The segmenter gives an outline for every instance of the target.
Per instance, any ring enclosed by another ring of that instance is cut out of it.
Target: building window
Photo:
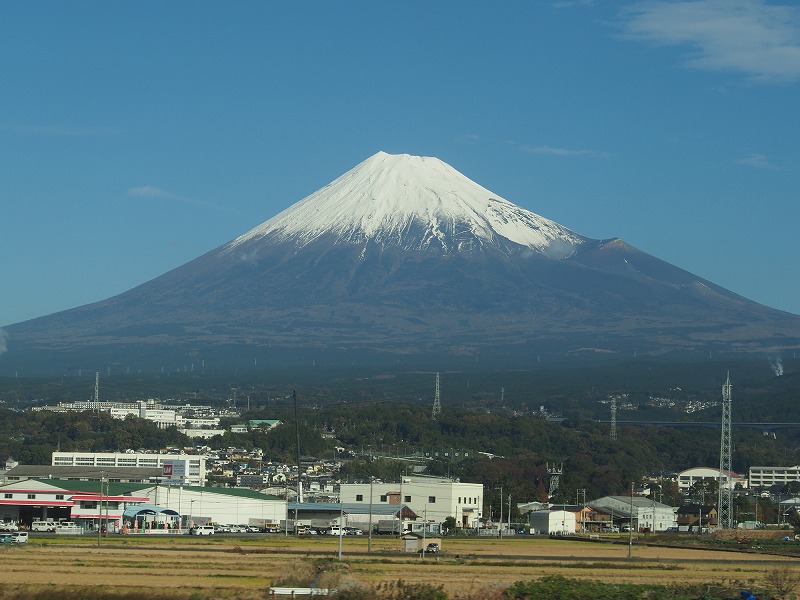
[[[362,502],[363,500],[363,495],[361,494],[357,494],[356,497],[356,502]]]
[[[64,495],[62,494],[56,494],[55,497],[56,500],[64,500]]]
[[[36,498],[36,494],[28,494],[27,497],[27,499],[34,499]]]
[[[387,495],[381,495],[380,498],[380,502],[387,502],[388,500]]]
[[[411,497],[410,495],[406,495],[405,497],[404,495],[404,502],[406,503],[410,503],[411,501]]]
[[[458,504],[461,504],[462,500],[461,497],[458,497]]]
[[[13,498],[13,494],[7,493],[5,493],[4,496],[4,498],[8,499]]]
[[[428,499],[428,503],[435,503],[436,501],[436,497],[434,496],[429,496]]]

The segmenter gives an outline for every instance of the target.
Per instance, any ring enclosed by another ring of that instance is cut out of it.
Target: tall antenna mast
[[[94,395],[94,400],[93,413],[95,410],[98,414],[100,413],[99,394],[99,372],[96,372],[95,386]]]
[[[440,392],[440,381],[439,372],[436,373],[435,396],[432,411],[432,418],[435,419],[441,413]]]
[[[722,387],[721,447],[720,454],[718,512],[718,519],[719,527],[723,529],[733,529],[732,496],[733,483],[731,473],[732,458],[731,427],[731,387],[729,373]]]

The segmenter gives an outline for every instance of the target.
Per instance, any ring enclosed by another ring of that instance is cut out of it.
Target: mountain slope
[[[530,364],[533,356],[567,357],[585,351],[614,355],[755,351],[775,353],[800,342],[800,317],[761,306],[627,245],[621,239],[593,240],[519,207],[476,184],[438,159],[378,153],[320,190],[238,238],[162,276],[108,300],[9,327],[9,352],[0,363],[0,370],[32,359],[54,365],[139,364],[145,368],[207,358],[234,364],[247,360],[285,361],[327,357],[379,357],[383,355],[494,356],[510,364]]]

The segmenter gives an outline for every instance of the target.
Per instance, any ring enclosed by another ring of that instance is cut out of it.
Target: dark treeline
[[[320,368],[268,374],[255,371],[226,376],[189,373],[158,375],[101,375],[101,401],[117,401],[153,398],[183,403],[235,406],[243,414],[223,425],[254,419],[279,419],[285,424],[269,432],[257,430],[244,434],[228,433],[207,443],[215,447],[262,448],[267,460],[296,463],[293,389],[297,394],[302,455],[343,460],[342,478],[353,480],[374,476],[394,480],[413,463],[398,459],[415,455],[415,464],[425,462],[429,473],[483,482],[488,502],[498,503],[500,487],[516,501],[541,499],[547,492],[546,464],[564,465],[557,499],[573,502],[579,489],[589,496],[624,493],[646,473],[670,473],[696,466],[714,466],[719,464],[720,431],[712,428],[618,427],[618,440],[610,439],[608,395],[623,393],[628,406],[619,410],[618,421],[720,421],[720,389],[729,367],[733,384],[733,422],[800,422],[800,372],[795,360],[784,361],[785,373],[777,378],[767,360],[734,363],[678,364],[640,362],[593,368],[487,373],[448,372],[441,375],[443,413],[435,420],[431,417],[435,372],[326,372]],[[121,422],[106,415],[23,410],[28,407],[91,398],[95,377],[82,376],[32,380],[7,378],[0,383],[0,459],[11,457],[26,464],[49,464],[52,450],[97,451],[191,446],[194,442],[173,429],[164,430],[132,416]],[[733,469],[743,473],[752,465],[794,465],[799,461],[800,429],[779,429],[774,438],[755,429],[733,429]],[[554,423],[539,415],[540,406],[562,420]],[[674,407],[653,404],[653,397],[676,401]],[[685,402],[704,403],[702,408],[688,413]],[[343,446],[355,454],[339,455],[334,447]],[[664,488],[664,500],[674,491]]]

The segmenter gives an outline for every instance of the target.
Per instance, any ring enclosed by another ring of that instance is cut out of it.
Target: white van
[[[13,539],[13,543],[26,543],[29,541],[28,536],[28,532],[22,531],[18,531],[11,534]]]
[[[57,523],[53,521],[33,521],[31,525],[31,531],[52,532],[56,530]]]
[[[190,534],[199,536],[204,535],[214,535],[216,529],[211,525],[200,525],[194,527],[190,529]]]

